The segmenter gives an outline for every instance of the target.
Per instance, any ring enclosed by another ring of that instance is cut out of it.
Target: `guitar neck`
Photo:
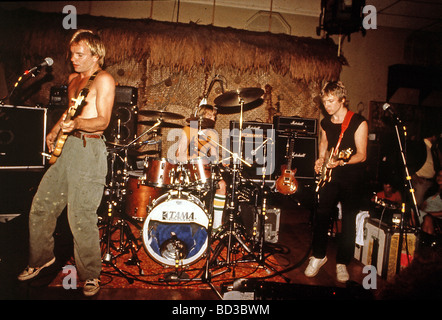
[[[294,142],[294,136],[289,137],[290,140],[289,145],[288,155],[287,168],[289,170],[291,170],[292,162],[293,158]]]

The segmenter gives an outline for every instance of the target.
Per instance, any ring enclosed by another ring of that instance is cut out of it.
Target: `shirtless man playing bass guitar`
[[[43,268],[48,267],[55,262],[53,234],[56,226],[57,219],[66,206],[69,224],[74,240],[74,256],[80,281],[84,281],[83,294],[90,297],[100,290],[101,257],[97,210],[102,199],[107,171],[107,152],[103,134],[110,121],[115,95],[115,82],[110,74],[102,70],[106,50],[100,38],[90,30],[79,30],[73,36],[69,44],[70,57],[74,72],[69,76],[68,95],[70,103],[69,107],[46,137],[48,150],[52,155],[49,167],[42,179],[33,200],[29,216],[29,240],[30,246],[29,265],[18,277],[22,282],[36,277]]]

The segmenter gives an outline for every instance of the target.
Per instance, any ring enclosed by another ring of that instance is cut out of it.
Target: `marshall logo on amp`
[[[308,155],[305,153],[301,153],[293,152],[292,155],[293,158],[304,158]]]
[[[296,132],[308,135],[317,135],[317,119],[310,118],[290,117],[282,116],[278,116],[274,118],[274,126],[277,131],[284,131],[291,132],[296,131]]]

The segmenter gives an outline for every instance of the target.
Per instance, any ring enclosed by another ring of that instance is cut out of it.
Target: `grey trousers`
[[[102,198],[107,174],[107,153],[104,139],[90,138],[81,139],[71,136],[66,141],[61,155],[57,160],[47,171],[41,181],[32,203],[29,218],[30,252],[29,267],[39,267],[51,260],[54,256],[54,240],[53,236],[58,218],[66,206],[69,225],[73,236],[75,263],[80,280],[86,280],[92,278],[99,278],[101,271],[101,257],[97,210]]]

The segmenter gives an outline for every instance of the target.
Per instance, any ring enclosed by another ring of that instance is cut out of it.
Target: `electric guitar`
[[[332,160],[336,161],[341,160],[348,160],[351,156],[353,152],[354,151],[350,148],[340,151],[336,154],[334,154],[334,149],[333,147],[330,151],[330,155],[329,156],[322,166],[320,174],[320,178],[317,184],[316,191],[316,192],[327,183],[331,181],[331,177],[332,169],[327,167],[328,163]]]
[[[88,89],[85,88],[80,91],[80,93],[77,98],[71,98],[75,103],[69,109],[66,117],[64,121],[65,122],[69,121],[74,118],[81,113],[81,111],[85,104],[85,99],[88,93]],[[48,161],[50,165],[54,164],[60,156],[68,135],[64,133],[60,130],[57,136],[55,146],[53,151],[50,155],[50,157]]]
[[[287,165],[281,165],[281,176],[276,180],[275,185],[277,191],[282,194],[286,195],[290,195],[295,193],[298,189],[298,183],[295,177],[295,172],[296,174],[297,168],[291,170],[292,161],[293,157],[294,138],[292,136],[290,139],[290,144],[288,154],[288,158]]]

